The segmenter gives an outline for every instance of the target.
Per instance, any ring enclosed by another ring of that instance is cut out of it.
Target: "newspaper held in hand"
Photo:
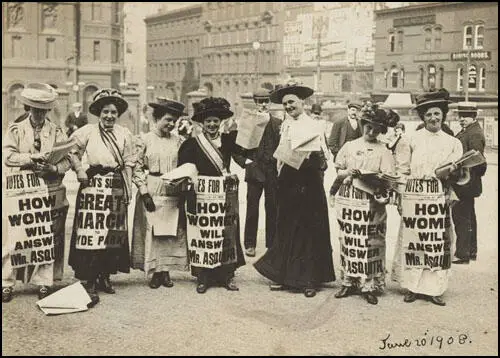
[[[290,140],[282,139],[273,155],[274,158],[283,162],[288,165],[297,170],[299,169],[306,158],[309,154],[309,152],[304,152],[292,150],[291,147]]]
[[[478,151],[473,149],[474,150],[467,151],[461,158],[454,162],[447,163],[435,169],[435,175],[438,177],[445,178],[449,176],[452,172],[456,171],[460,171],[461,175],[457,182],[458,184],[463,185],[467,183],[469,174],[468,170],[464,170],[486,163],[484,156]]]
[[[269,113],[258,112],[245,109],[243,112],[241,117],[238,122],[238,133],[236,139],[236,144],[246,149],[253,149],[258,147],[260,143],[265,129],[270,119]]]
[[[360,170],[361,173],[359,177],[353,179],[353,185],[359,189],[369,193],[369,194],[373,195],[378,192],[393,190],[396,190],[397,185],[399,182],[400,177],[384,173],[375,172],[371,171],[366,171]]]
[[[198,174],[197,168],[194,164],[190,163],[186,163],[162,175],[162,179],[165,185],[166,195],[177,195],[181,192],[183,192],[191,190],[194,181]]]
[[[66,157],[66,156],[71,150],[75,145],[76,143],[74,139],[70,139],[64,142],[55,143],[54,147],[52,149],[49,153],[47,158],[47,162],[54,165],[58,163],[63,159]]]
[[[290,135],[291,149],[295,151],[305,152],[320,151],[321,145],[320,135],[322,135],[322,130],[320,126],[319,122],[307,121],[296,121],[291,124],[290,129]]]

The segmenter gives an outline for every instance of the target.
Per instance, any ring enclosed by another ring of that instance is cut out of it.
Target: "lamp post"
[[[260,42],[258,41],[254,41],[252,44],[252,46],[255,52],[255,68],[256,80],[255,89],[258,89],[259,73],[259,50],[261,46]]]

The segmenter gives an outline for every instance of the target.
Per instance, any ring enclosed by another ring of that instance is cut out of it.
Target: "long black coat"
[[[476,121],[458,133],[457,132],[456,138],[460,140],[462,144],[464,153],[473,149],[478,151],[484,155],[485,142],[485,138],[483,130],[477,121]],[[468,198],[479,197],[482,192],[482,184],[481,177],[486,173],[487,164],[485,163],[477,167],[471,168],[470,173],[471,177],[469,183],[463,186],[455,185],[454,190],[459,198]]]

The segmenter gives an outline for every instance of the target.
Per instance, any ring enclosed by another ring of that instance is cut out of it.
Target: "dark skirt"
[[[267,278],[277,283],[300,289],[317,286],[321,283],[335,281],[335,274],[333,264],[327,202],[319,170],[305,169],[295,170],[285,164],[278,179],[278,188],[277,197],[278,203],[276,235],[272,246],[254,265],[257,271]]]
[[[70,245],[70,249],[68,262],[75,272],[75,278],[82,280],[95,280],[99,274],[116,274],[117,272],[130,273],[130,254],[128,237],[119,247],[109,247],[104,249],[94,250],[88,250],[76,248],[77,237],[78,219],[80,204],[80,196],[82,189],[80,185],[77,195],[75,207],[75,216],[73,224],[73,228]],[[115,174],[113,179],[118,180],[123,180],[119,174]],[[126,216],[125,218],[125,223],[129,223]],[[127,216],[127,211],[125,211],[125,215]]]

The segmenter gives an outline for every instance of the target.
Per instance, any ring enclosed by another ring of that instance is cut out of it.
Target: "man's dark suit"
[[[477,226],[474,203],[475,197],[479,197],[482,192],[482,184],[481,177],[486,173],[486,163],[470,169],[470,182],[463,186],[454,185],[454,189],[457,195],[460,200],[453,206],[452,213],[455,226],[456,235],[457,235],[455,256],[462,260],[466,260],[475,259],[477,254]],[[484,154],[485,142],[484,132],[477,121],[475,121],[457,134],[456,138],[460,140],[462,144],[464,153],[470,150],[474,149]]]
[[[276,160],[273,155],[279,143],[280,137],[280,130],[281,120],[271,115],[270,120],[266,126],[260,143],[257,149],[248,151],[246,157],[238,156],[232,156],[240,166],[245,168],[245,180],[247,183],[247,210],[245,228],[244,243],[245,249],[257,247],[256,246],[260,198],[264,190],[265,200],[266,224],[266,248],[270,247],[275,234],[276,224],[276,214],[277,206],[276,202],[277,180],[277,165]],[[246,158],[251,159],[252,163],[245,165]]]
[[[65,122],[65,126],[68,128],[67,131],[67,135],[68,137],[76,130],[72,127],[77,126],[75,127],[80,128],[87,124],[88,124],[88,119],[86,114],[82,112],[81,111],[79,117],[76,117],[75,112],[70,112],[72,113],[69,113]]]
[[[353,129],[347,117],[339,120],[334,121],[327,143],[328,147],[333,155],[333,160],[335,161],[336,156],[340,149],[345,143],[358,138],[362,136],[362,132],[359,123],[356,129]]]

